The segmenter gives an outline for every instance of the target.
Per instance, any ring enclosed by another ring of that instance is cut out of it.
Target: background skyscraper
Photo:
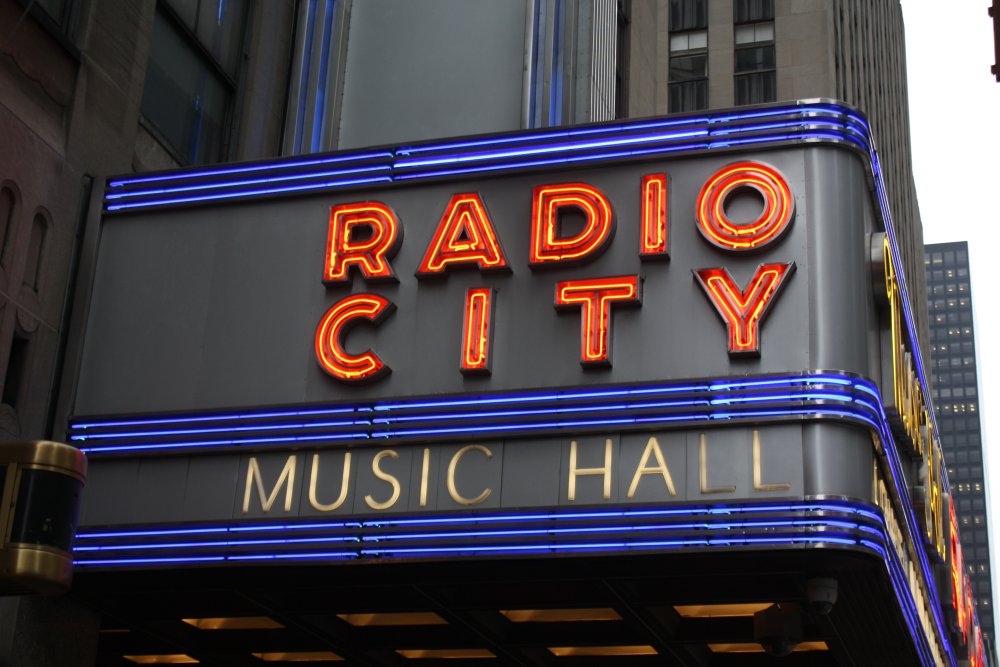
[[[993,643],[994,627],[987,506],[979,400],[974,327],[967,242],[928,244],[925,248],[926,277],[929,297],[931,368],[933,378],[932,397],[960,527],[962,543],[983,631]]]

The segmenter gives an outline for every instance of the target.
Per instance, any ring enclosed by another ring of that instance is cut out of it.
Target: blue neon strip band
[[[408,536],[372,536],[364,541],[367,545],[394,539],[503,538],[537,535],[579,535],[647,531],[690,530],[692,526],[628,526],[557,528],[517,531],[475,531],[447,534],[432,534]],[[856,524],[820,518],[813,520],[780,520],[761,522],[757,525],[747,524],[693,525],[708,531],[721,532],[759,528],[805,529],[842,528],[849,530],[859,529]],[[723,537],[709,535],[656,541],[657,545],[669,542],[675,544],[701,545],[714,543],[741,544],[787,539],[780,536],[763,536],[734,533]],[[333,542],[360,541],[352,537],[268,540],[250,540],[243,542],[215,542],[190,545],[199,548],[218,546],[226,547],[301,544],[317,544]],[[189,547],[183,543],[156,544],[120,544],[78,548],[76,553],[122,550],[141,550]],[[437,545],[432,547],[392,547],[387,549],[359,548],[358,553],[363,555],[374,551],[404,553],[412,550],[445,552],[468,550],[468,545],[449,546]],[[314,552],[283,552],[273,555],[304,556],[316,555]],[[821,541],[829,541],[832,536],[826,533],[808,533]],[[234,554],[206,555],[192,557],[199,559],[230,557]],[[626,544],[650,544],[652,541],[625,540],[615,543]],[[491,548],[529,548],[535,545],[520,546],[510,543]],[[107,559],[83,559],[78,560],[82,564],[99,562],[106,563]],[[130,563],[137,562],[138,558],[123,558],[122,562]],[[569,546],[579,546],[579,542],[567,542]],[[804,535],[796,535],[795,540],[801,540]],[[859,541],[852,537],[851,544]]]
[[[814,119],[808,119],[739,127],[722,130],[707,128],[694,130],[642,135],[629,135],[600,140],[582,141],[544,146],[535,146],[522,149],[504,149],[478,153],[467,153],[436,158],[414,159],[401,159],[396,162],[395,167],[401,169],[449,164],[453,165],[476,161],[496,160],[505,158],[588,150],[597,148],[614,147],[619,148],[632,145],[699,137],[708,138],[725,134],[746,134],[752,132],[781,129],[800,128],[812,128],[822,125],[839,130],[844,124]]]
[[[838,105],[824,106],[796,106],[734,114],[707,115],[682,118],[676,118],[580,128],[551,130],[533,133],[463,141],[425,146],[402,147],[397,150],[397,154],[405,156],[430,153],[535,141],[541,142],[605,134],[634,132],[640,130],[659,130],[672,127],[682,127],[706,124],[719,124],[750,119],[775,117],[792,113],[808,118],[808,113],[816,113],[844,115],[846,108]]]
[[[392,180],[389,176],[378,178],[352,179],[296,186],[288,186],[218,194],[209,196],[197,196],[173,198],[142,202],[115,204],[106,206],[108,211],[124,210],[172,204],[195,203],[199,202],[271,194],[312,191],[352,185],[362,185],[378,183],[388,183]]]
[[[70,437],[73,441],[94,443],[84,451],[96,453],[107,452],[172,450],[211,447],[279,445],[290,442],[404,437],[475,433],[498,434],[520,431],[531,432],[549,428],[587,428],[616,425],[692,422],[791,416],[846,416],[828,404],[858,405],[872,411],[874,406],[848,390],[847,383],[857,384],[855,380],[844,377],[839,378],[802,376],[797,378],[769,379],[765,381],[748,381],[745,385],[772,389],[782,385],[802,389],[797,393],[726,393],[722,398],[674,399],[580,406],[564,403],[580,396],[593,396],[595,392],[565,392],[554,394],[465,400],[466,404],[485,403],[494,405],[543,398],[554,404],[515,410],[406,414],[414,405],[429,406],[436,402],[381,404],[344,411],[350,413],[369,411],[384,415],[373,420],[290,424],[266,422],[243,426],[184,429],[158,429],[102,432],[100,422],[86,422],[86,429],[71,428]],[[201,439],[178,442],[128,442],[114,447],[101,441],[225,433],[262,433],[258,438]],[[615,389],[598,393],[636,396],[662,393],[662,387]],[[349,433],[312,433],[317,428],[330,426],[366,426],[373,430]],[[814,391],[804,388],[832,384],[845,387],[844,393]],[[299,431],[290,439],[264,435],[276,429]],[[433,427],[435,421],[481,421],[453,427]],[[688,409],[648,416],[629,414],[639,411]],[[586,419],[569,417],[603,412],[610,415],[605,419]],[[815,407],[802,408],[790,407],[786,403],[809,404],[823,401]],[[722,385],[708,383],[700,385],[685,385],[685,389]],[[766,403],[777,406],[772,409],[752,408]],[[718,411],[720,405],[740,410]],[[404,423],[414,424],[414,428],[397,428]],[[117,425],[128,424],[125,419],[112,422]],[[511,417],[521,417],[522,421],[512,421]],[[154,423],[159,420],[146,419],[141,421]],[[740,385],[728,382],[728,388]],[[553,416],[562,418],[557,420],[545,419]],[[540,421],[523,421],[533,417]],[[251,412],[240,417],[253,417]]]
[[[339,155],[327,157],[295,160],[289,161],[254,165],[227,167],[206,170],[188,171],[159,175],[133,177],[111,180],[108,185],[112,189],[141,183],[184,180],[218,176],[230,174],[241,174],[282,169],[295,169],[295,168],[380,159],[390,159],[394,157],[393,153],[389,151],[378,151],[352,155]]]
[[[353,420],[351,421],[281,424],[264,424],[252,426],[233,426],[213,428],[191,429],[160,430],[105,433],[99,433],[87,435],[71,435],[70,440],[90,440],[166,436],[172,435],[201,434],[229,432],[263,431],[300,428],[306,429],[366,425],[372,423],[367,420],[361,421]]]
[[[347,413],[361,411],[483,405],[530,401],[572,400],[576,399],[686,392],[728,390],[749,388],[836,384],[848,386],[858,383],[861,378],[829,374],[806,374],[736,380],[731,379],[706,381],[697,383],[612,387],[599,390],[587,389],[562,389],[557,391],[531,392],[524,394],[507,394],[457,398],[427,399],[401,399],[376,403],[372,406],[359,405],[349,407],[313,409],[291,408],[287,411],[268,409],[260,413],[245,410],[208,416],[149,418],[130,420],[107,421],[100,419],[82,419],[73,421],[72,428],[85,428],[97,426],[121,426],[149,424],[176,423],[180,421],[193,421],[227,419],[252,419],[261,417],[294,416],[313,414]],[[862,383],[857,387],[866,388],[868,384]]]
[[[855,514],[876,521],[882,521],[881,514],[858,504],[847,501],[828,502],[800,501],[791,503],[738,505],[721,507],[701,506],[687,506],[627,509],[598,509],[583,511],[521,512],[480,515],[456,515],[441,517],[400,518],[382,517],[346,522],[264,524],[189,528],[83,533],[77,534],[77,539],[159,536],[171,536],[198,533],[316,530],[330,530],[372,528],[455,525],[460,526],[471,524],[500,522],[509,523],[551,521],[581,521],[597,519],[623,519],[680,516],[731,516],[736,515],[787,512],[831,512]]]
[[[665,524],[640,524],[533,528],[529,529],[510,529],[374,535],[356,536],[318,536],[303,538],[293,538],[230,540],[197,542],[169,542],[112,544],[74,547],[74,553],[113,551],[126,551],[244,546],[291,545],[323,544],[333,542],[384,542],[402,540],[416,540],[524,537],[542,535],[579,535],[613,533],[708,531],[741,531],[765,528],[816,528],[833,527],[848,530],[861,530],[862,524],[825,518],[813,519],[797,519],[771,520],[749,519],[737,522],[708,522]]]
[[[110,184],[108,200],[122,199],[139,200],[107,205],[108,211],[220,200],[236,197],[280,194],[363,185],[364,181],[315,184],[305,188],[265,188],[243,192],[207,194],[199,197],[161,198],[155,190],[134,190],[130,187],[137,184],[219,177],[229,174],[293,169],[302,165],[384,158],[387,163],[360,168],[366,170],[404,170],[439,165],[460,165],[471,162],[494,161],[489,170],[517,168],[646,155],[684,150],[707,150],[794,140],[848,141],[870,151],[866,124],[850,110],[835,104],[826,105],[790,106],[758,111],[665,121],[651,121],[557,132],[537,132],[509,137],[413,147],[399,147],[391,151],[310,161],[298,161],[115,180]],[[195,192],[229,188],[256,182],[321,177],[322,171],[311,174],[278,175],[267,179],[244,179],[245,182],[219,180],[202,185],[196,183],[178,188],[163,188],[168,192],[181,190]],[[368,182],[384,182],[478,172],[467,168],[396,175]],[[563,154],[559,159],[510,163],[515,157]],[[671,144],[648,149],[621,150],[626,147],[665,142]],[[469,148],[485,147],[493,150],[448,152],[450,146]],[[697,137],[704,140],[680,145],[675,142]],[[781,116],[789,119],[753,123],[754,119],[772,119]],[[609,148],[617,149],[611,153],[587,154]],[[420,158],[407,157],[421,154],[431,156]],[[531,142],[523,148],[510,147]],[[771,133],[759,136],[748,136],[754,133]]]
[[[279,438],[250,438],[219,440],[159,443],[118,446],[102,446],[98,448],[79,448],[82,452],[90,454],[98,452],[141,451],[227,446],[281,444],[308,442],[367,439],[371,436],[366,433],[348,433],[344,434],[329,434],[306,436],[295,436]]]
[[[242,411],[234,413],[178,417],[168,417],[124,420],[72,421],[71,426],[72,430],[96,427],[104,428],[134,426],[174,424],[178,423],[239,420],[252,420],[266,418],[337,414],[371,411],[371,408],[356,406],[347,408],[299,409],[292,409],[281,411],[248,412]]]
[[[275,176],[263,178],[184,186],[161,188],[153,190],[127,191],[106,194],[105,199],[111,200],[160,194],[170,194],[182,192],[217,189],[298,180],[381,171],[386,172],[392,169],[387,165],[374,165],[374,166],[342,170],[314,172],[284,176]]]

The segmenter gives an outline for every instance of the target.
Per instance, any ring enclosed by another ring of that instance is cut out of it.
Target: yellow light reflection
[[[763,647],[757,643],[709,643],[708,648],[714,653],[764,653]],[[826,641],[811,641],[809,642],[800,642],[793,650],[793,652],[820,651],[829,651]]]
[[[315,651],[311,652],[282,652],[252,653],[253,656],[265,662],[316,662],[343,661],[342,657],[334,653],[327,651]]]
[[[621,620],[621,616],[612,608],[580,608],[576,609],[552,609],[530,610],[500,610],[500,613],[513,622],[577,622],[600,621],[616,621]]]
[[[185,654],[162,654],[160,655],[124,655],[123,658],[137,664],[196,664],[201,661]]]
[[[283,629],[283,625],[268,617],[216,617],[212,618],[185,618],[181,619],[184,623],[203,630],[247,630],[270,629]]]
[[[752,616],[757,612],[772,606],[774,602],[764,602],[762,603],[744,603],[722,604],[692,605],[675,605],[674,608],[680,616],[687,618],[743,617]]]
[[[371,613],[337,614],[339,618],[356,627],[373,626],[406,626],[447,625],[447,621],[436,613],[430,612],[401,612],[397,613]]]
[[[656,655],[657,651],[652,646],[644,645],[627,645],[623,646],[591,646],[569,647],[548,647],[548,650],[554,655],[558,657],[606,656]]]
[[[496,656],[491,651],[484,649],[473,649],[399,649],[395,652],[407,659],[472,659],[495,658]]]

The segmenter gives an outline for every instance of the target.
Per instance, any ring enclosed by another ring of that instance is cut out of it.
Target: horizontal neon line
[[[382,172],[391,171],[391,167],[387,165],[378,165],[369,167],[343,170],[316,172],[283,176],[276,176],[267,178],[232,181],[165,188],[161,188],[153,190],[129,190],[105,195],[105,200],[123,200],[129,198],[137,198],[152,195],[157,195],[206,190],[229,188],[266,183],[270,183],[345,175],[361,173]]]
[[[386,439],[400,437],[443,435],[459,433],[497,433],[606,426],[621,426],[631,424],[665,424],[681,422],[718,421],[766,417],[803,416],[845,416],[857,418],[859,413],[834,409],[821,403],[807,408],[783,407],[766,410],[748,408],[738,411],[708,412],[689,412],[601,419],[583,419],[510,423],[505,421],[481,425],[376,430],[363,432],[289,436],[280,438],[237,438],[218,440],[197,440],[181,442],[149,443],[110,446],[102,444],[96,447],[83,448],[83,452],[104,452],[158,450],[220,446],[230,446],[358,439]],[[375,420],[376,424],[386,426],[406,422],[429,422],[458,419],[493,418],[501,419],[513,416],[545,416],[583,412],[651,409],[657,407],[668,409],[676,406],[669,403],[664,405],[640,403],[628,406],[565,408],[530,411],[504,411],[492,413],[390,417]],[[718,402],[722,404],[740,404],[816,400],[835,400],[842,403],[857,403],[870,409],[871,405],[854,397],[822,393],[794,395],[772,395],[758,398],[750,397]],[[73,441],[100,439],[101,434],[70,436]]]
[[[367,439],[371,437],[368,433],[352,433],[348,434],[337,434],[283,437],[284,438],[250,438],[204,441],[157,443],[134,445],[108,446],[80,448],[81,452],[88,453],[122,451],[161,450],[183,448],[193,448],[226,445],[234,446],[273,443],[283,443],[354,439]]]
[[[503,162],[483,167],[465,167],[446,170],[404,173],[391,177],[334,182],[279,188],[273,188],[191,197],[161,199],[119,204],[109,204],[106,209],[110,211],[185,203],[191,203],[260,195],[334,188],[349,185],[429,178],[492,171],[527,168],[555,164],[570,164],[578,162],[657,154],[700,149],[713,149],[797,139],[828,139],[849,141],[867,150],[868,144],[864,139],[852,136],[844,124],[808,118],[763,126],[767,128],[803,128],[803,132],[753,137],[739,136],[762,129],[751,126],[732,131],[733,136],[724,141],[709,141],[717,130],[629,137],[565,145],[545,146],[515,151],[511,150],[470,155],[462,154],[427,160],[401,160],[394,166],[401,169],[491,160],[577,151],[557,159],[516,162]],[[705,137],[707,141],[698,143],[660,145],[649,149],[620,150],[612,153],[578,154],[581,150],[626,146],[687,138],[687,135]],[[844,132],[821,131],[815,127],[826,125]],[[223,184],[211,184],[212,187],[227,187]],[[203,189],[192,186],[193,191]]]
[[[309,559],[342,558],[356,558],[360,556],[401,556],[421,554],[428,555],[444,555],[462,553],[490,553],[540,551],[554,552],[597,549],[618,551],[639,548],[671,548],[686,547],[771,545],[811,543],[815,544],[830,543],[861,546],[869,541],[820,533],[769,537],[745,536],[714,537],[637,541],[623,540],[585,543],[564,542],[536,544],[473,545],[426,547],[400,547],[380,549],[360,549],[356,551],[283,553],[267,554],[238,554],[218,556],[162,558],[99,559],[95,560],[79,559],[74,561],[74,566],[105,565],[133,565],[190,562],[216,562],[223,561]]]
[[[506,137],[500,137],[428,146],[402,147],[396,152],[401,155],[407,155],[512,143],[518,143],[535,140],[540,142],[573,137],[671,127],[706,124],[713,125],[722,122],[795,114],[805,117],[809,113],[823,113],[837,116],[844,115],[845,108],[834,106],[810,106],[808,107],[782,107],[777,109],[753,113],[743,113],[714,116],[705,115],[685,118],[623,124],[601,127],[535,133]]]
[[[170,417],[128,420],[113,420],[71,421],[71,428],[75,430],[98,427],[106,428],[117,427],[147,425],[162,425],[176,423],[255,419],[292,416],[303,416],[329,414],[345,414],[355,412],[370,412],[371,408],[360,406],[346,408],[298,409],[258,412],[240,412],[206,416],[202,415],[187,417]]]
[[[472,525],[482,523],[509,522],[564,521],[602,519],[705,515],[714,516],[725,516],[782,512],[830,512],[856,514],[879,522],[883,520],[879,513],[869,510],[866,506],[848,501],[832,502],[803,501],[796,503],[734,505],[721,507],[698,505],[672,506],[656,508],[618,509],[600,509],[584,511],[509,513],[482,515],[456,515],[441,517],[394,518],[390,517],[371,518],[347,522],[269,524],[169,529],[84,533],[77,534],[76,539],[90,539],[120,537],[170,536],[188,534],[231,532],[253,532],[283,530],[320,530],[363,529],[428,525]]]
[[[278,194],[292,192],[301,192],[326,189],[351,185],[361,185],[379,183],[389,183],[393,180],[389,177],[381,177],[377,178],[352,179],[296,186],[291,186],[268,188],[230,193],[221,193],[196,197],[184,197],[138,202],[115,204],[106,206],[108,211],[124,210],[172,204],[187,203],[247,197],[268,194]]]
[[[553,392],[502,395],[455,399],[392,401],[341,408],[293,408],[286,410],[266,409],[262,412],[244,410],[219,414],[176,417],[170,416],[132,419],[110,418],[106,420],[95,418],[72,420],[70,426],[71,430],[169,424],[192,423],[211,421],[238,421],[277,417],[378,412],[432,408],[497,405],[514,403],[558,401],[563,402],[593,398],[625,397],[663,393],[685,393],[728,390],[744,388],[834,384],[855,385],[877,397],[878,393],[856,378],[827,375],[804,375],[736,381],[711,381],[694,384],[662,385],[614,388],[599,390],[564,390]]]
[[[109,181],[109,187],[116,188],[139,183],[180,180],[238,173],[250,173],[278,169],[288,169],[300,167],[383,158],[394,158],[393,152],[381,151],[354,155],[338,156],[255,165],[231,167],[160,175],[133,177]]]
[[[627,532],[632,533],[651,532],[726,531],[743,531],[767,528],[814,528],[833,527],[848,530],[859,530],[863,527],[857,523],[824,518],[808,519],[748,519],[737,522],[707,522],[664,524],[640,524],[593,526],[549,527],[526,529],[487,530],[375,535],[317,536],[302,538],[231,540],[199,542],[137,543],[115,544],[75,547],[74,552],[132,551],[191,548],[262,546],[268,545],[321,544],[333,542],[386,542],[400,540],[433,540],[450,539],[524,537],[536,535],[578,535]]]
[[[665,132],[643,135],[629,135],[601,140],[581,141],[551,145],[533,146],[517,150],[511,149],[497,150],[480,153],[466,153],[447,155],[441,157],[416,160],[399,159],[394,166],[401,169],[473,162],[578,151],[609,147],[625,147],[631,145],[670,141],[700,137],[710,138],[724,133],[743,134],[769,130],[800,128],[807,129],[824,125],[834,129],[841,129],[844,124],[813,118],[809,119],[794,119],[782,122],[734,127],[727,130],[715,129],[710,127],[684,131]]]
[[[213,428],[164,430],[103,433],[98,433],[83,435],[71,435],[70,440],[90,440],[164,436],[175,435],[256,431],[283,430],[299,428],[306,429],[366,425],[372,424],[369,420],[354,420],[350,421],[283,424],[264,424],[252,426],[236,426]]]

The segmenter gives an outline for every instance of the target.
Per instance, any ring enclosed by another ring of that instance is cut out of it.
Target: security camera
[[[836,579],[830,578],[812,578],[807,581],[807,595],[810,607],[813,612],[824,615],[830,613],[837,600],[838,588],[838,583]]]
[[[773,656],[780,657],[789,655],[802,640],[801,616],[798,605],[776,604],[754,614],[753,620],[754,636],[755,641],[761,645],[767,653]]]

